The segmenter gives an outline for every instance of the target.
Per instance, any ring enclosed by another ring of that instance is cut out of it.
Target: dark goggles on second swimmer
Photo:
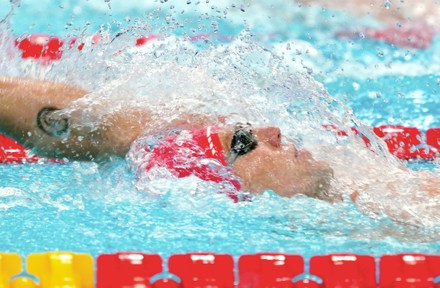
[[[236,123],[234,130],[234,134],[232,138],[231,144],[231,148],[230,152],[228,156],[228,163],[231,164],[236,160],[238,156],[244,155],[253,150],[257,147],[258,143],[257,139],[255,137],[252,132],[252,127],[250,123],[242,124],[244,123]]]

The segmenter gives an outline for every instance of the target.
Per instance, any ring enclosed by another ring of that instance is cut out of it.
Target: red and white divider
[[[98,255],[95,264],[92,255],[66,252],[31,253],[26,259],[26,272],[36,277],[40,283],[40,287],[48,288],[57,287],[113,288],[132,287],[149,287],[160,288],[183,287],[187,288],[204,287],[230,288],[237,287],[244,288],[289,287],[306,288],[318,287],[333,288],[377,288],[406,287],[417,288],[440,288],[440,255],[433,255],[409,253],[382,256],[378,258],[369,255],[345,254],[315,255],[310,258],[307,271],[306,260],[301,255],[276,253],[247,254],[236,257],[228,254],[200,253],[174,254],[169,257],[165,268],[161,255],[132,252],[126,252]],[[34,281],[26,276],[20,276],[22,269],[21,257],[17,254],[0,253],[0,287],[22,288],[37,287]]]
[[[389,152],[398,158],[407,160],[414,159],[422,159],[431,160],[440,156],[440,128],[431,128],[425,131],[420,130],[415,127],[408,127],[400,125],[381,125],[379,126],[371,127],[374,134],[383,140],[387,146]],[[342,131],[331,125],[323,125],[328,129],[334,132],[338,136],[343,137],[349,135],[344,131]],[[371,146],[368,138],[360,133],[356,128],[352,128],[352,131],[364,141],[367,147]]]
[[[414,127],[407,127],[396,125],[383,125],[374,127],[373,126],[372,131],[385,142],[391,154],[401,159],[409,160],[412,159],[420,159],[431,160],[440,157],[440,128],[431,128],[423,132]],[[28,150],[18,143],[11,139],[5,136],[0,134],[0,163],[31,163],[45,159],[34,155],[30,155]],[[338,130],[332,126],[325,126],[331,130],[339,137],[343,137],[348,136],[346,132]],[[361,135],[357,130],[353,128],[354,133],[362,138],[368,147],[370,143],[366,137]],[[426,139],[426,141],[421,140]]]
[[[86,44],[83,42],[79,44],[77,38],[62,39],[56,36],[45,34],[32,34],[25,37],[15,39],[15,46],[20,50],[22,59],[31,59],[40,61],[43,64],[48,64],[53,61],[61,60],[64,51],[70,49],[75,49],[82,51]],[[190,40],[194,42],[199,41],[203,41],[211,39],[216,39],[227,42],[232,40],[232,37],[220,35],[202,34],[197,34],[189,37]],[[137,47],[142,46],[156,39],[160,38],[160,34],[150,34],[150,35],[138,37],[132,45]],[[96,45],[100,43],[110,43],[109,39],[104,38],[98,35],[92,35],[86,40],[92,45]]]
[[[21,57],[24,59],[32,59],[41,61],[41,63],[46,64],[51,63],[49,62],[60,60],[62,57],[64,50],[76,48],[80,51],[82,51],[86,43],[77,43],[77,38],[72,38],[63,40],[58,37],[45,34],[32,34],[22,38],[15,39],[15,45],[21,52]],[[159,38],[159,35],[153,34],[152,35],[139,37],[133,45],[136,46],[141,46],[155,39]],[[99,35],[92,35],[89,40],[91,45],[96,45],[104,41]]]
[[[77,38],[63,39],[55,36],[44,34],[32,34],[22,38],[15,39],[15,44],[22,53],[23,58],[39,59],[44,64],[61,59],[64,50],[75,48],[81,51],[84,47],[86,43],[77,43]],[[414,27],[409,29],[405,29],[392,27],[393,28],[382,30],[366,29],[361,33],[368,37],[379,40],[383,40],[397,46],[424,49],[428,48],[437,32],[431,28],[427,27]],[[212,39],[216,39],[227,42],[231,41],[234,37],[216,34],[196,34],[188,37],[192,41],[207,40]],[[157,34],[151,34],[151,35],[139,37],[133,45],[136,46],[141,46],[161,36]],[[337,37],[342,37],[357,38],[359,34],[358,32],[341,32],[336,34]],[[93,45],[100,43],[104,40],[98,35],[93,35],[90,42]]]

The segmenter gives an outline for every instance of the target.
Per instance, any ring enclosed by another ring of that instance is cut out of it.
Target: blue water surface
[[[26,255],[33,252],[66,250],[94,254],[119,251],[140,251],[160,253],[165,256],[175,253],[199,251],[225,252],[235,255],[265,251],[274,251],[300,254],[307,258],[313,255],[340,252],[352,252],[379,256],[387,253],[408,252],[439,253],[438,235],[435,230],[399,225],[385,218],[379,219],[363,214],[352,204],[340,204],[336,205],[305,197],[289,199],[279,197],[269,192],[249,203],[235,204],[223,195],[209,195],[189,196],[183,186],[169,190],[166,196],[154,200],[134,190],[129,183],[130,175],[122,171],[114,172],[110,178],[100,175],[93,164],[77,164],[64,164],[1,165],[2,179],[0,186],[18,188],[13,196],[2,197],[2,204],[13,207],[2,210],[1,249]]]

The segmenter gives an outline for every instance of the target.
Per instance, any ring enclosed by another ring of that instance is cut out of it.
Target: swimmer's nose
[[[279,128],[278,127],[268,126],[270,127],[265,127],[260,130],[261,131],[256,131],[257,133],[257,137],[259,141],[266,142],[275,147],[280,147],[281,145],[281,132]]]

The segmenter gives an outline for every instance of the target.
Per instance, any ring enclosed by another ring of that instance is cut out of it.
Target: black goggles
[[[258,143],[257,139],[255,137],[252,132],[252,127],[250,123],[242,124],[244,123],[236,123],[234,130],[234,134],[232,138],[231,145],[231,149],[228,158],[228,163],[231,164],[236,160],[238,156],[244,155],[253,150],[257,147]]]

